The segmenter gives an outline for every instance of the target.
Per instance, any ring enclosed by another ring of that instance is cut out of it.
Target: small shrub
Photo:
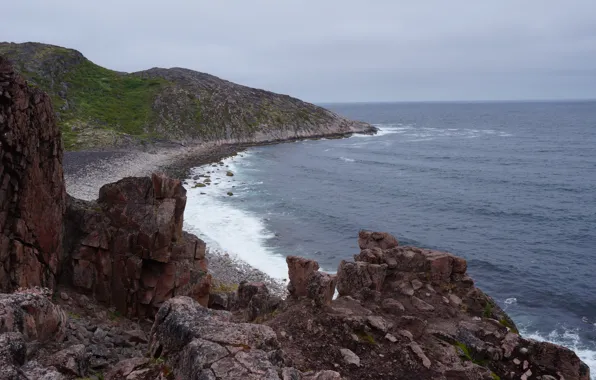
[[[358,336],[359,340],[365,343],[371,344],[372,345],[376,345],[376,342],[373,336],[367,332],[363,331],[359,332],[356,332],[356,336]]]

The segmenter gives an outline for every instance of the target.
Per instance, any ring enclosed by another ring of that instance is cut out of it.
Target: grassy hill
[[[181,68],[165,69],[156,68],[136,73],[121,73],[98,66],[75,50],[39,43],[0,43],[0,54],[11,60],[30,84],[40,87],[51,96],[67,150],[97,149],[144,144],[153,141],[170,141],[184,143],[210,141],[233,142],[259,142],[366,131],[372,128],[364,123],[350,121],[318,106],[287,96],[234,84],[211,75]]]

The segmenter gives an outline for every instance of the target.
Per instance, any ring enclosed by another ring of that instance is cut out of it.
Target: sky
[[[131,72],[156,67],[183,67],[212,74],[237,83],[287,94],[313,102],[500,100],[596,99],[596,0],[424,0],[221,0],[217,1],[189,0],[111,0],[93,1],[71,0],[0,0],[3,15],[0,24],[0,41],[21,42],[30,41],[43,42],[76,49],[96,63],[114,70]]]

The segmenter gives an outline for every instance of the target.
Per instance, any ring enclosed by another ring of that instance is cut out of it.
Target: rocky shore
[[[359,231],[359,253],[341,262],[335,275],[321,272],[316,261],[288,256],[288,297],[281,297],[266,284],[247,275],[240,283],[216,282],[207,255],[207,246],[201,239],[183,230],[183,217],[187,199],[182,182],[163,173],[123,178],[101,186],[97,195],[88,201],[67,195],[63,172],[63,148],[48,96],[28,86],[0,56],[0,380],[69,380],[73,379],[116,380],[312,380],[409,379],[466,380],[590,380],[590,369],[571,350],[554,344],[523,338],[508,315],[487,295],[477,288],[467,272],[467,261],[449,253],[400,245],[396,238],[388,233]],[[72,171],[93,178],[83,168]],[[138,169],[150,168],[137,159]]]

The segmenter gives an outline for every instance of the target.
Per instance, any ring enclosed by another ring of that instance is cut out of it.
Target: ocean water
[[[389,231],[403,243],[448,251],[468,259],[469,273],[483,290],[492,296],[510,314],[526,336],[555,342],[574,349],[596,374],[596,102],[545,103],[470,103],[339,104],[326,106],[347,117],[366,121],[379,127],[381,132],[375,136],[354,136],[348,139],[307,141],[252,148],[236,157],[227,159],[223,166],[195,168],[193,176],[211,171],[212,185],[202,188],[191,188],[185,218],[187,227],[205,239],[209,244],[239,257],[276,278],[287,278],[285,255],[300,255],[317,259],[324,270],[334,272],[339,262],[357,253],[357,234],[360,229]],[[233,177],[225,176],[227,169],[234,173]],[[197,182],[190,177],[189,186]]]

